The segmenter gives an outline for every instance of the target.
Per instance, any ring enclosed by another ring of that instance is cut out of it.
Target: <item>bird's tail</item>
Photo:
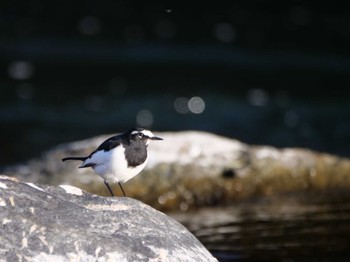
[[[77,160],[84,161],[88,158],[86,157],[67,157],[62,159],[63,162],[69,160]]]

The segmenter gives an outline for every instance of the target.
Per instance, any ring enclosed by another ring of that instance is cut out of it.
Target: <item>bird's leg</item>
[[[119,185],[123,193],[124,197],[126,196],[126,195],[124,191],[120,182],[118,182]]]
[[[104,182],[112,196],[114,196],[114,195],[109,185],[105,180]]]

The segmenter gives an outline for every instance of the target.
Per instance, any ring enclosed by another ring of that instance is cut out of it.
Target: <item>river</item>
[[[310,194],[286,195],[278,197],[272,197],[243,202],[225,207],[202,208],[188,213],[172,213],[171,216],[177,219],[193,232],[206,247],[221,261],[350,261],[350,194],[346,192],[331,192],[323,193],[317,192]]]

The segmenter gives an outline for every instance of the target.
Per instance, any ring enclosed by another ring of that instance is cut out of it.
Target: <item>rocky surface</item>
[[[161,210],[186,210],[194,206],[226,204],[245,198],[303,191],[318,191],[345,189],[350,188],[350,163],[348,159],[298,148],[279,149],[267,146],[250,146],[239,141],[203,132],[188,131],[182,132],[157,134],[165,139],[160,143],[152,143],[149,147],[150,160],[144,171],[139,175],[125,184],[124,188],[128,196],[139,199]],[[61,145],[44,154],[40,159],[34,159],[23,165],[19,165],[5,170],[4,174],[17,177],[25,181],[56,185],[61,184],[70,184],[94,193],[104,195],[109,195],[101,179],[89,169],[78,169],[78,164],[73,162],[67,163],[62,163],[60,158],[73,155],[87,155],[99,145],[108,135]],[[121,195],[118,186],[114,186],[115,193]]]
[[[0,175],[0,258],[9,261],[148,261],[217,261],[186,228],[171,218],[136,200],[129,198],[115,198],[92,195],[72,186],[47,186],[25,182],[19,182],[15,179]]]

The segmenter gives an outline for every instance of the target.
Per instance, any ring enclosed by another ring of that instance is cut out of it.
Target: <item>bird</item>
[[[147,147],[152,140],[164,140],[161,138],[156,136],[149,130],[142,128],[133,128],[123,133],[112,136],[99,145],[97,149],[93,151],[90,155],[83,157],[67,157],[62,159],[63,162],[69,160],[79,160],[83,162],[78,168],[92,168],[96,174],[103,178],[105,184],[112,196],[114,196],[113,192],[110,186],[110,183],[118,183],[125,198],[125,192],[121,184],[126,182],[137,175],[143,170],[147,163],[148,159]]]

